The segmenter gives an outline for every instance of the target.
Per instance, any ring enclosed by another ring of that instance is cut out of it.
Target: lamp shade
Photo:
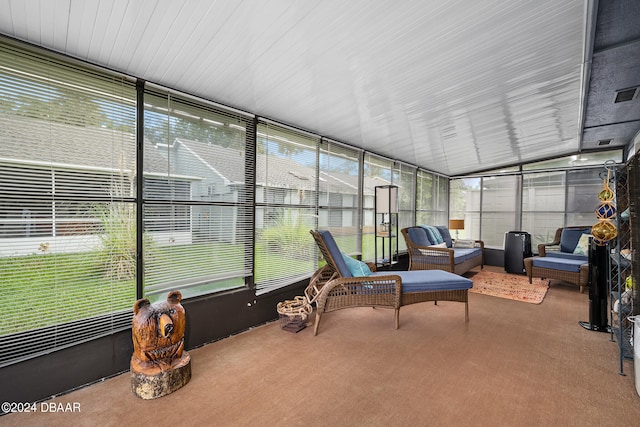
[[[387,186],[375,186],[375,194],[376,212],[385,214],[390,213],[398,213],[398,186],[389,185]]]
[[[449,229],[452,230],[462,230],[465,228],[464,221],[463,219],[450,219],[449,222]]]

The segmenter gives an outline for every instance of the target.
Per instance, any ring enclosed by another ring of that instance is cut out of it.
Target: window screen
[[[0,44],[0,208],[0,283],[4,292],[0,304],[4,319],[0,323],[0,366],[49,352],[130,327],[131,309],[136,299],[135,178],[136,145],[135,140],[135,85],[125,77],[103,74],[89,67],[48,54],[27,50],[11,41],[3,40]]]
[[[448,198],[449,182],[447,178],[424,171],[417,171],[416,192],[416,224],[421,225],[448,225],[447,217],[448,207]]]
[[[375,197],[375,186],[392,185],[392,172],[393,162],[388,159],[375,155],[366,152],[364,156],[363,187],[362,234],[362,259],[366,261],[374,261],[376,252],[376,244],[382,244],[382,240],[375,237],[376,230],[375,207],[374,201]],[[382,245],[377,249],[382,253]],[[381,241],[376,243],[376,239]]]
[[[522,229],[528,231],[532,237],[532,247],[536,249],[538,244],[552,242],[557,228],[563,227],[564,219],[566,192],[566,171],[555,171],[551,172],[529,173],[523,174],[522,219]]]
[[[393,184],[398,186],[399,209],[398,214],[398,234],[401,229],[415,224],[415,206],[416,168],[402,163],[395,163],[393,170]],[[398,237],[398,246],[400,251],[406,251],[406,243],[404,238]]]
[[[325,141],[320,145],[319,168],[319,211],[318,228],[330,230],[341,250],[350,255],[361,255],[361,249],[359,227],[359,210],[360,206],[359,191],[360,151],[355,150],[330,141]]]
[[[182,95],[151,87],[145,93],[143,215],[144,294],[152,299],[161,299],[169,290],[180,290],[184,297],[225,290],[245,286],[245,278],[252,273],[251,242],[253,236],[251,216],[252,210],[248,196],[252,183],[247,181],[247,140],[253,139],[250,118]]]
[[[481,178],[461,178],[451,180],[450,185],[449,208],[449,213],[450,219],[464,219],[465,230],[451,231],[453,235],[457,236],[462,239],[480,239],[480,233],[481,192]]]
[[[481,233],[480,237],[484,242],[486,247],[499,248],[503,249],[504,243],[504,237],[506,232],[516,230],[519,228],[517,224],[518,216],[516,208],[519,204],[519,175],[509,175],[505,176],[490,176],[482,178],[482,200]]]
[[[317,148],[319,138],[267,122],[259,122],[257,133],[256,188],[256,201],[255,224],[256,229],[255,266],[256,291],[258,295],[307,278],[315,271],[317,264],[315,244],[309,230],[316,227],[317,184]]]

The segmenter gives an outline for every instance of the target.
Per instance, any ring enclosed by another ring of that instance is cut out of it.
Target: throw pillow
[[[446,243],[442,243],[442,244],[435,245],[431,245],[428,247],[424,249],[418,249],[421,255],[431,257],[448,257],[449,255],[448,251],[439,251],[429,250],[429,248],[447,248]]]
[[[453,245],[452,239],[450,233],[447,226],[436,226],[442,237],[448,248],[451,248]]]
[[[447,244],[444,242],[434,245],[429,246],[431,247],[440,248],[447,248]]]
[[[372,273],[367,264],[353,258],[342,252],[340,252],[347,266],[353,277],[357,277],[368,276],[372,274]]]
[[[588,255],[589,239],[591,237],[593,237],[589,234],[582,234],[578,241],[578,242],[573,252],[575,254],[584,255]]]
[[[439,244],[443,242],[444,240],[441,235],[439,230],[434,226],[422,226],[426,229],[429,236],[429,240],[435,244]]]
[[[454,244],[454,248],[474,248],[475,246],[475,242],[472,240],[456,240]]]
[[[589,234],[592,228],[564,228],[561,234],[560,245],[560,251],[563,252],[572,253],[575,249],[577,243],[582,235],[583,234]]]

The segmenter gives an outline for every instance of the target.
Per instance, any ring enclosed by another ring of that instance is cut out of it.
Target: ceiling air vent
[[[616,95],[614,103],[618,103],[622,102],[631,101],[635,96],[637,92],[638,87],[634,87],[634,88],[625,89],[616,91]]]
[[[599,140],[598,143],[599,146],[602,146],[611,144],[612,140],[613,139],[606,139],[602,140]]]

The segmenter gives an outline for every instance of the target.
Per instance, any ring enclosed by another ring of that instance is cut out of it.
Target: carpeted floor
[[[470,295],[470,322],[464,322],[464,304],[452,302],[414,304],[400,309],[400,329],[394,330],[392,310],[366,308],[340,310],[325,315],[317,337],[309,327],[296,334],[280,330],[278,321],[191,351],[193,376],[188,385],[166,397],[146,402],[132,395],[128,373],[56,398],[51,403],[79,403],[81,413],[57,413],[11,414],[0,418],[0,426],[87,426],[172,425],[267,426],[622,426],[639,425],[640,401],[635,389],[632,362],[624,361],[626,376],[619,375],[618,348],[608,334],[588,331],[577,325],[579,320],[588,320],[588,295],[579,293],[577,287],[554,282],[542,304],[534,305],[474,293]]]
[[[483,270],[464,275],[473,280],[473,286],[471,292],[519,301],[538,304],[543,301],[548,289],[548,280],[543,280],[539,278],[533,278],[531,283],[529,283],[528,277],[524,275],[511,274],[483,269]]]

